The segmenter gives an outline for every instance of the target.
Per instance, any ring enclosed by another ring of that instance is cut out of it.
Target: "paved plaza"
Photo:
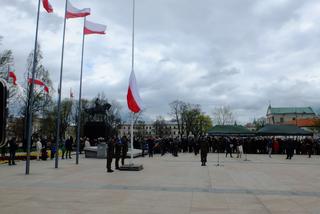
[[[144,170],[139,172],[116,171],[112,173],[106,173],[105,166],[105,160],[97,159],[87,159],[81,157],[79,165],[75,165],[75,157],[71,160],[61,160],[59,169],[54,169],[54,161],[31,161],[30,175],[24,175],[25,162],[20,161],[17,166],[0,165],[0,214],[12,214],[19,213],[28,214],[43,213],[47,214],[54,213],[95,213],[99,214],[104,213],[154,214],[158,213],[179,214],[215,213],[254,214],[274,213],[281,214],[285,213],[298,214],[311,213],[316,214],[320,213],[320,156],[314,156],[310,159],[305,156],[294,156],[293,160],[286,160],[284,155],[274,155],[271,159],[266,155],[248,155],[249,161],[227,158],[220,154],[222,166],[216,167],[217,154],[208,154],[208,166],[201,167],[199,157],[192,154],[179,154],[179,158],[170,155],[162,156],[156,155],[152,158],[136,158],[134,162],[144,164]]]

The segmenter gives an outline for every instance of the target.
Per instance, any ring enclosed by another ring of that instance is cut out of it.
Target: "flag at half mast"
[[[130,75],[128,91],[127,96],[127,101],[128,107],[132,112],[137,113],[141,111],[142,109],[142,101],[140,97],[136,81],[136,79],[133,69]]]
[[[92,22],[86,20],[84,26],[84,33],[85,35],[92,34],[105,34],[106,28],[106,26],[101,24],[99,24]]]
[[[90,15],[90,8],[79,9],[73,6],[69,1],[70,0],[67,0],[67,6],[66,17],[67,19],[72,18],[77,18],[84,17]]]

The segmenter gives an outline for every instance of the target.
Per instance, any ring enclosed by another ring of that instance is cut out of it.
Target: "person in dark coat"
[[[203,137],[201,140],[200,138],[200,149],[201,153],[200,151],[201,161],[202,165],[200,166],[206,166],[207,159],[207,155],[209,150],[209,146],[207,140],[206,141]]]
[[[294,147],[292,139],[288,139],[286,143],[286,150],[287,158],[285,159],[291,159],[293,156],[294,151]]]
[[[224,138],[225,144],[225,146],[226,154],[225,156],[226,158],[229,153],[231,158],[233,157],[232,154],[233,145],[230,139],[228,138]]]
[[[121,165],[124,165],[124,161],[127,155],[128,149],[128,140],[126,136],[123,136],[121,140],[122,144],[121,157]]]
[[[313,152],[313,143],[311,139],[310,138],[306,138],[305,140],[306,150],[309,158],[311,158],[311,156]]]
[[[115,158],[115,169],[119,170],[119,161],[121,156],[122,144],[121,139],[119,138],[116,139],[115,148],[115,154],[114,152]]]
[[[107,148],[107,162],[106,166],[107,168],[107,172],[110,173],[114,171],[111,168],[112,160],[114,156],[114,147],[116,142],[116,138],[112,138],[108,141]]]
[[[148,151],[149,157],[153,157],[154,149],[154,144],[155,146],[154,140],[150,137],[147,141],[148,147]]]
[[[15,157],[17,148],[16,138],[12,138],[8,143],[9,143],[9,152],[10,154],[9,159],[9,163],[7,164],[12,165],[16,165],[15,161]]]
[[[69,156],[70,160],[72,158],[71,155],[72,148],[73,144],[73,139],[71,135],[68,140],[67,138],[65,145],[66,155],[66,160]]]

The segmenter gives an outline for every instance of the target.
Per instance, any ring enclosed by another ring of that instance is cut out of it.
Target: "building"
[[[139,122],[135,124],[133,129],[134,135],[135,136],[139,136],[143,137],[148,136],[156,136],[156,129],[154,125],[154,123],[147,123]],[[177,123],[173,122],[166,121],[162,128],[161,132],[162,131],[164,137],[172,137],[174,138],[179,136],[179,132]],[[120,136],[125,136],[123,135],[130,136],[131,129],[131,124],[127,123],[123,124],[122,124],[120,130],[119,128],[119,132]]]
[[[311,107],[271,107],[271,105],[269,105],[267,111],[267,124],[287,124],[292,121],[297,121],[303,119],[311,119],[316,118],[316,114],[315,113]]]

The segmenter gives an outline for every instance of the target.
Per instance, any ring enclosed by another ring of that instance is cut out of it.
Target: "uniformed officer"
[[[122,144],[121,157],[121,165],[124,165],[124,161],[127,155],[128,149],[128,140],[126,136],[123,136],[121,140]]]
[[[209,146],[207,140],[203,138],[201,138],[200,141],[200,147],[201,153],[200,153],[202,166],[206,166],[207,159],[207,155],[209,150]]]
[[[107,171],[108,173],[112,173],[114,171],[111,168],[112,158],[113,160],[114,154],[114,147],[116,140],[115,136],[114,138],[112,138],[108,141],[107,154]]]
[[[116,139],[115,148],[115,169],[119,170],[119,162],[121,155],[122,146],[122,142],[120,138],[118,138]]]

